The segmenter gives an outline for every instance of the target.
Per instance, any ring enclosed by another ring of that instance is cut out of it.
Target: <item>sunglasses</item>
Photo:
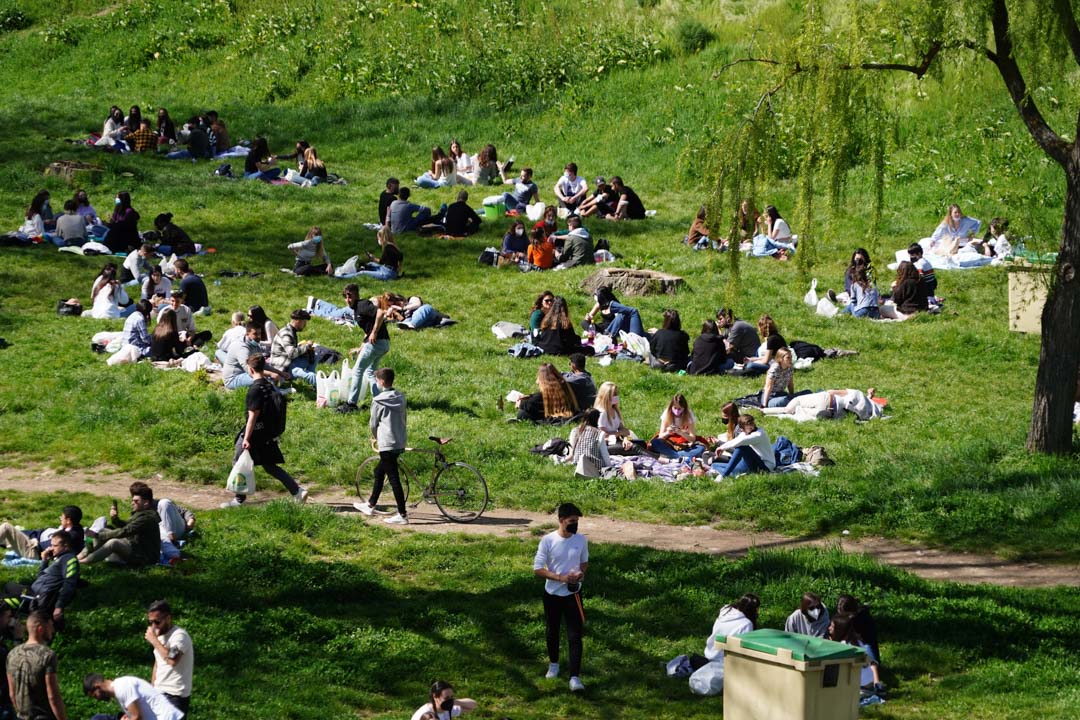
[[[157,627],[158,626],[162,625],[164,621],[163,619],[158,619],[156,620],[152,619],[148,619],[148,625]]]
[[[550,304],[554,301],[550,298],[545,298],[542,302],[542,304]]]

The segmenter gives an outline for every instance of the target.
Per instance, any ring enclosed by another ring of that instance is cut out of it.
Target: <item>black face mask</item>
[[[453,698],[446,699],[440,702],[440,709],[443,711],[449,712],[453,709],[455,701]]]
[[[572,535],[577,533],[578,529],[578,522],[573,522],[566,525],[566,531]]]

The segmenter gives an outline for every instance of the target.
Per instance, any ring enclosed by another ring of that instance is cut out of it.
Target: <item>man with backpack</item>
[[[280,465],[284,460],[277,441],[286,428],[286,400],[266,376],[266,358],[261,354],[251,354],[248,359],[248,371],[254,382],[248,389],[246,400],[246,421],[244,429],[238,434],[235,445],[234,464],[246,450],[254,465],[261,466],[267,473],[281,482],[290,493],[296,502],[303,503],[307,499],[308,491],[297,483]],[[246,495],[238,494],[231,500],[222,504],[222,508],[239,507],[246,499]]]

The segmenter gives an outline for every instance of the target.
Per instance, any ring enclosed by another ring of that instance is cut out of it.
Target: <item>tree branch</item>
[[[1030,134],[1043,151],[1064,167],[1067,163],[1071,148],[1048,124],[1029,93],[1025,80],[1013,56],[1009,15],[1005,0],[993,0],[992,23],[996,49],[996,54],[986,50],[987,57],[995,64],[1018,111]]]
[[[742,63],[757,63],[775,65],[781,65],[779,61],[769,58],[746,57],[734,60],[725,64],[712,75],[714,79],[728,69]]]
[[[935,41],[930,46],[918,65],[913,65],[897,63],[865,63],[855,66],[848,65],[840,66],[844,69],[857,69],[880,71],[903,71],[915,74],[918,79],[922,79],[929,69],[933,62],[944,46],[940,41]]]
[[[1073,12],[1071,0],[1055,0],[1054,4],[1066,38],[1071,49],[1076,63],[1080,66],[1080,27]]]

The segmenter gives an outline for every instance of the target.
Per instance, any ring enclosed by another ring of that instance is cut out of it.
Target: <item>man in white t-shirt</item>
[[[570,660],[570,690],[576,692],[585,690],[580,678],[584,613],[580,592],[583,579],[588,566],[588,550],[586,537],[577,534],[581,512],[573,503],[563,503],[558,507],[559,529],[547,534],[541,539],[534,561],[534,575],[545,579],[543,600],[549,665],[546,678],[551,679],[558,677],[561,627],[565,619]]]
[[[112,680],[106,679],[99,674],[89,674],[84,679],[84,693],[102,702],[115,698],[128,720],[183,720],[184,714],[174,707],[165,696],[160,693],[149,683],[139,678],[131,676],[119,677]]]
[[[152,671],[151,682],[155,690],[163,694],[186,718],[190,705],[194,657],[193,645],[190,635],[183,629],[174,625],[170,606],[165,600],[159,600],[151,604],[148,610],[148,625],[144,638],[153,646],[155,663]]]
[[[555,184],[554,193],[561,207],[567,208],[571,212],[575,212],[584,200],[588,190],[588,185],[586,180],[578,175],[576,163],[571,162],[565,166],[564,173]]]

